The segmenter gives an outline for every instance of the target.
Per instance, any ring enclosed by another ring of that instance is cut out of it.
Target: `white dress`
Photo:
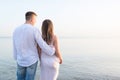
[[[42,51],[41,54],[40,67],[40,80],[57,80],[58,75],[59,71],[59,64],[60,60],[58,59],[59,58],[54,55],[52,56],[47,55],[46,53]],[[53,44],[49,45],[52,46],[53,46]]]

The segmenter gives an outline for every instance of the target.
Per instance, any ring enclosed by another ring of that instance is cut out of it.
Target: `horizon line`
[[[120,36],[57,36],[60,38],[120,38]],[[0,38],[12,38],[12,36],[0,36]]]

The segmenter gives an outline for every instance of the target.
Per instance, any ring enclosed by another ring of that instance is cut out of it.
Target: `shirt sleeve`
[[[47,44],[42,38],[39,30],[37,29],[35,29],[34,34],[35,39],[37,42],[40,48],[47,54],[51,56],[55,54],[55,48],[51,46],[47,45]]]
[[[15,45],[14,36],[13,39],[13,56],[16,61],[17,59],[17,53]]]

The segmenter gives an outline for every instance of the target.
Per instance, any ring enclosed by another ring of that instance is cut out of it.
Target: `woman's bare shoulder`
[[[58,42],[58,38],[55,34],[53,37],[53,43],[55,46]]]
[[[53,39],[55,40],[53,41],[57,41],[58,39],[57,35],[54,35]]]

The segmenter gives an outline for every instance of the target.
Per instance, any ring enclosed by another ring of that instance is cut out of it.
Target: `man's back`
[[[15,54],[14,55],[17,60],[18,64],[22,66],[28,66],[34,63],[38,60],[37,48],[36,47],[37,44],[34,37],[34,32],[36,28],[29,24],[23,24],[23,25],[17,28],[16,29],[13,34],[13,38],[14,46],[15,50],[14,51]]]

